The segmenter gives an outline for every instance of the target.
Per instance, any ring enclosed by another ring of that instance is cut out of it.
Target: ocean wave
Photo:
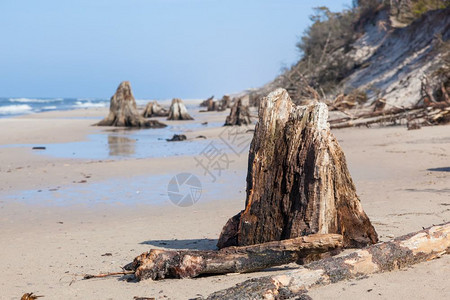
[[[135,101],[137,105],[141,105],[143,106],[148,104],[146,103],[152,102],[152,100],[136,99]]]
[[[7,115],[18,114],[29,113],[32,111],[32,107],[28,105],[24,104],[20,104],[22,105],[16,105],[0,106],[0,115]]]
[[[141,105],[143,106],[150,102],[157,101],[159,104],[167,106],[170,106],[172,99],[157,99],[159,100],[153,99],[135,99],[137,105]]]
[[[45,103],[58,102],[63,101],[63,98],[44,99],[23,98],[9,98],[10,103],[11,102],[26,103]]]
[[[46,106],[41,109],[45,110],[53,110],[57,109],[57,106]]]
[[[106,107],[106,103],[104,102],[95,103],[91,102],[90,101],[86,102],[77,101],[73,107],[76,108],[89,108],[102,107]]]

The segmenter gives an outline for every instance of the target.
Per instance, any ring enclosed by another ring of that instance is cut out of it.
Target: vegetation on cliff
[[[285,71],[272,82],[253,93],[254,102],[272,90],[279,87],[285,88],[296,103],[301,103],[306,99],[311,99],[311,88],[315,89],[322,98],[334,99],[339,94],[355,96],[355,104],[372,103],[384,97],[389,105],[413,106],[424,99],[423,91],[424,85],[428,85],[435,101],[445,100],[444,90],[449,90],[450,6],[449,0],[355,0],[352,7],[339,12],[332,12],[326,7],[317,7],[311,17],[312,24],[305,32],[297,44],[302,57],[297,63]]]

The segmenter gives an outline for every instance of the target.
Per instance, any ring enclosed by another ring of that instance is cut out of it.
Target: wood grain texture
[[[196,277],[203,274],[220,274],[242,272],[251,272],[268,268],[274,266],[296,262],[311,255],[324,253],[341,248],[343,239],[341,235],[335,234],[322,235],[318,234],[288,240],[278,241],[255,245],[242,247],[231,247],[222,249],[218,251],[180,250],[169,250],[153,249],[136,257],[128,269],[135,270],[135,275],[138,280],[147,279],[179,278]]]
[[[110,110],[108,116],[104,119],[96,124],[96,126],[107,126],[130,127],[157,128],[165,127],[168,126],[156,120],[147,120],[138,113],[134,96],[133,95],[130,82],[125,81],[120,84],[115,93],[110,100]]]
[[[391,241],[375,244],[363,249],[359,249],[347,255],[339,257],[333,257],[310,263],[296,270],[287,272],[281,275],[269,276],[248,280],[228,289],[216,292],[207,297],[208,300],[223,299],[297,299],[306,293],[309,288],[317,286],[330,284],[344,280],[363,277],[375,273],[387,272],[407,267],[422,262],[434,259],[450,252],[450,222],[435,226],[397,238]]]
[[[377,234],[369,219],[363,210],[347,167],[344,154],[336,139],[330,132],[327,121],[328,113],[326,105],[315,101],[306,106],[295,106],[284,89],[277,89],[262,100],[259,110],[259,121],[250,147],[247,178],[247,193],[245,209],[227,222],[217,243],[219,248],[236,245],[241,246],[293,238],[316,233],[335,233],[344,235],[344,247],[361,247],[378,241]]]

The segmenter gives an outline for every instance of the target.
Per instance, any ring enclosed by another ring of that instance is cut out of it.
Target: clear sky
[[[335,12],[350,6],[352,0],[132,0],[0,0],[0,97],[111,97],[120,81],[130,80],[136,98],[205,98],[213,94],[217,97],[253,87],[258,87],[271,80],[280,73],[281,67],[293,64],[300,55],[295,45],[302,33],[310,23],[309,17],[313,12],[312,8],[325,5]]]

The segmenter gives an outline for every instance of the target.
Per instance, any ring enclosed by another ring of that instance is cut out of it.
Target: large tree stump
[[[230,114],[226,118],[226,120],[224,126],[231,126],[238,125],[238,126],[251,124],[251,120],[250,116],[249,107],[242,104],[242,100],[240,99],[235,102],[235,103],[231,108]]]
[[[446,223],[403,236],[390,241],[372,245],[364,249],[360,249],[340,257],[333,257],[311,263],[292,271],[279,275],[262,277],[248,280],[233,287],[211,294],[207,299],[211,300],[220,299],[249,299],[302,299],[298,296],[306,293],[309,288],[322,285],[326,285],[354,278],[363,278],[369,274],[387,272],[410,266],[422,262],[434,259],[450,253],[450,223]]]
[[[138,280],[147,279],[181,278],[194,277],[204,274],[220,274],[240,272],[250,272],[265,269],[271,267],[298,261],[315,254],[319,254],[341,248],[343,239],[341,235],[335,234],[322,235],[318,234],[287,240],[271,242],[262,244],[242,247],[233,247],[225,248],[219,251],[179,250],[169,250],[153,249],[136,257],[132,264],[125,268],[132,270]]]
[[[134,96],[133,95],[129,81],[124,81],[119,86],[115,94],[110,98],[110,111],[108,116],[104,119],[96,124],[98,126],[109,126],[132,127],[159,128],[168,126],[156,120],[147,120],[138,113]]]
[[[168,115],[169,114],[167,109],[163,107],[156,101],[152,101],[152,102],[147,103],[142,115],[144,118],[157,117],[167,117]]]
[[[168,120],[193,120],[193,119],[189,114],[182,100],[177,98],[175,98],[174,100],[173,98],[169,111],[169,115],[167,119]]]
[[[318,102],[305,106],[294,106],[285,89],[277,89],[261,101],[259,112],[259,119],[250,148],[247,179],[247,193],[245,209],[227,222],[218,241],[218,247],[241,246],[293,238],[314,233],[336,233],[344,235],[344,247],[360,247],[377,242],[378,238],[374,228],[363,210],[347,167],[344,154],[335,137],[331,134],[327,123],[328,113],[326,105]]]

